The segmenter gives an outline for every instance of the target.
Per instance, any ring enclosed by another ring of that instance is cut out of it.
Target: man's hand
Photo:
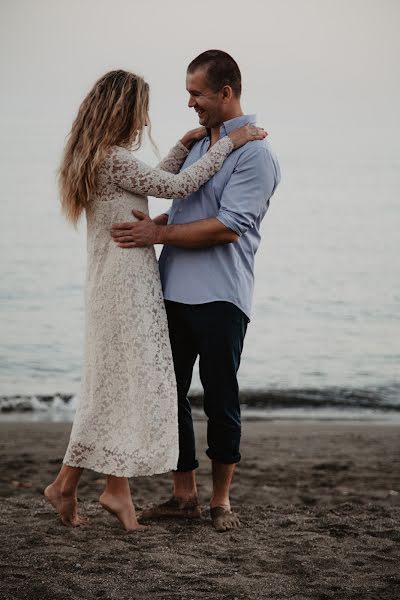
[[[132,214],[139,220],[134,222],[130,222],[116,223],[112,225],[111,234],[114,240],[120,248],[146,247],[158,243],[158,235],[160,226],[155,223],[149,216],[140,211],[132,210]]]
[[[133,210],[132,213],[139,221],[118,223],[112,225],[111,234],[114,241],[122,248],[144,247],[156,244],[165,244],[190,249],[204,248],[236,242],[239,238],[238,234],[224,225],[215,217],[184,224],[167,224],[167,215],[159,216],[156,223],[141,211]]]

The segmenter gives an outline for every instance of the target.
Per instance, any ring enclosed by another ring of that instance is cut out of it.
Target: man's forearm
[[[230,229],[226,227],[216,218],[211,218],[186,224],[166,225],[157,222],[157,239],[156,243],[194,249],[219,245],[235,242],[239,239],[238,235]]]
[[[168,215],[164,213],[159,215],[153,219],[153,222],[158,225],[167,225],[168,221]]]

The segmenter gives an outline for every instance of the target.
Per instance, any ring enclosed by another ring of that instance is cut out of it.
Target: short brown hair
[[[221,50],[211,49],[202,53],[193,60],[189,65],[187,69],[187,73],[192,73],[197,69],[205,67],[207,80],[209,86],[215,92],[219,91],[224,85],[230,85],[236,97],[241,95],[241,73],[237,63],[229,54]]]

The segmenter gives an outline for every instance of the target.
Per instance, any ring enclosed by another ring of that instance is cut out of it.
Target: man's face
[[[200,125],[209,128],[218,127],[223,123],[224,119],[223,109],[224,109],[223,95],[221,91],[217,92],[212,91],[208,86],[205,69],[200,68],[191,73],[187,73],[186,84],[186,88],[189,94],[188,106],[194,109],[198,115]]]

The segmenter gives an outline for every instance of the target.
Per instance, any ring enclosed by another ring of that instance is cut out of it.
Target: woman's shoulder
[[[132,164],[136,160],[132,152],[127,148],[120,146],[111,146],[106,152],[100,165],[99,164],[100,171],[107,171],[116,174],[120,169]]]
[[[118,160],[125,160],[129,159],[130,160],[134,159],[132,152],[128,148],[114,145],[110,147],[107,151],[105,156],[105,160],[113,161]]]
[[[112,182],[117,183],[121,181],[121,179],[129,175],[130,176],[140,171],[140,162],[134,155],[131,149],[121,146],[111,146],[106,152],[98,167],[98,172],[99,181],[110,183]]]

